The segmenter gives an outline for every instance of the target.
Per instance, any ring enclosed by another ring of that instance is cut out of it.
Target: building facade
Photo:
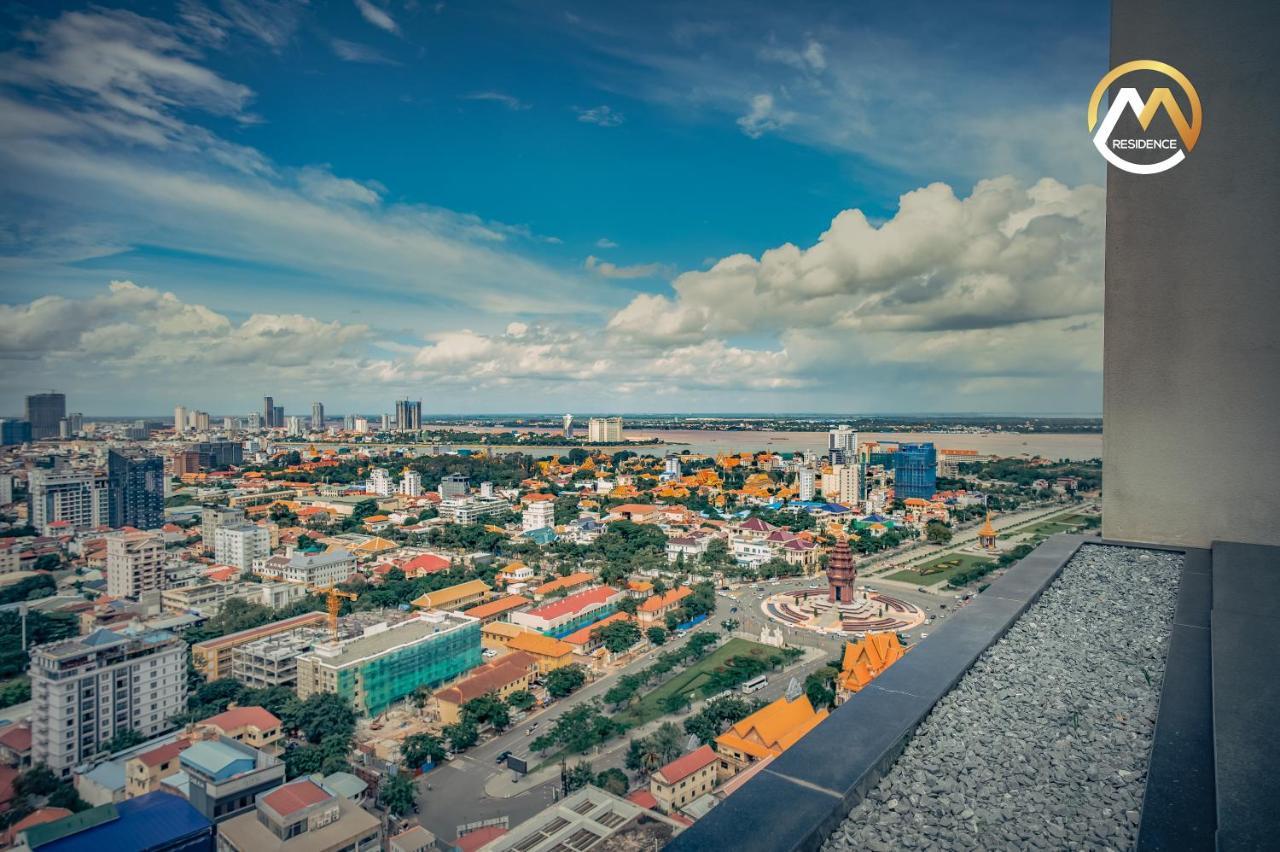
[[[108,594],[112,597],[137,599],[142,593],[162,590],[164,583],[165,548],[162,534],[151,532],[115,533],[107,538],[107,552],[106,565]]]
[[[59,437],[59,425],[66,415],[66,399],[63,393],[50,392],[26,396],[26,421],[30,423],[32,440]]]
[[[73,767],[95,754],[102,745],[124,731],[132,729],[148,739],[170,728],[169,719],[186,708],[186,642],[166,632],[128,635],[100,629],[84,637],[37,646],[31,650],[32,760],[46,764],[57,774],[65,778]]]
[[[107,478],[92,471],[76,471],[35,469],[30,472],[28,479],[28,495],[29,523],[42,534],[48,534],[52,523],[65,520],[72,530],[85,530],[109,524],[110,514],[110,498]]]
[[[107,475],[110,494],[108,523],[114,528],[129,526],[142,530],[156,529],[164,525],[165,476],[163,459],[157,456],[141,455],[130,456],[111,449],[108,454]]]
[[[937,462],[934,444],[927,443],[902,443],[893,457],[894,483],[894,497],[899,500],[913,497],[928,500],[932,498],[936,492]]]
[[[270,532],[266,527],[246,522],[242,522],[218,527],[215,534],[214,545],[215,559],[217,563],[238,568],[243,572],[253,568],[255,560],[266,559],[270,554]]]
[[[590,418],[588,424],[588,443],[619,443],[623,441],[623,421],[621,417],[609,417],[607,418]]]

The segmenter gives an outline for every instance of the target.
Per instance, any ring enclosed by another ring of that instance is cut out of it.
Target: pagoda
[[[827,570],[827,576],[829,583],[828,601],[837,604],[853,604],[857,574],[847,540],[840,537],[830,552]]]
[[[978,532],[978,539],[981,547],[988,549],[996,549],[997,533],[991,522],[989,510],[987,511],[985,523]]]

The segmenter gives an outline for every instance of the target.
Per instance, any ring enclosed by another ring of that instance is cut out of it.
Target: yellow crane
[[[328,624],[333,638],[336,642],[338,635],[338,618],[341,606],[341,599],[345,598],[353,601],[357,599],[358,595],[352,592],[340,590],[335,586],[326,587],[308,586],[308,591],[323,594],[326,598],[328,617]]]

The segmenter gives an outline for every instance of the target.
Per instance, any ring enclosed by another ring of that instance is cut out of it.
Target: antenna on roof
[[[792,677],[785,692],[785,698],[789,701],[794,701],[804,693],[797,677]]]

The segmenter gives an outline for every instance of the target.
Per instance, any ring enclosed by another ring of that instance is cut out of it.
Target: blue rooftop
[[[105,852],[109,850],[129,850],[137,852],[181,847],[186,852],[212,852],[214,840],[213,824],[184,799],[171,793],[157,791],[116,804],[100,806],[56,821],[28,829],[27,836],[31,848],[43,852]]]
[[[184,766],[194,769],[216,781],[221,781],[252,770],[256,767],[256,757],[222,741],[198,741],[182,752],[179,759]]]

